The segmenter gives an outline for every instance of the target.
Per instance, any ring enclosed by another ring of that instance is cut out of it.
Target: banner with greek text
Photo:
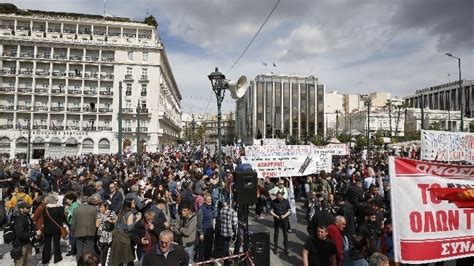
[[[327,172],[331,172],[332,159],[332,155],[324,151],[315,151],[314,153],[305,155],[289,156],[242,156],[242,163],[246,163],[251,165],[253,170],[257,172],[259,178],[270,177],[282,177],[303,176],[317,173],[323,170]]]
[[[341,155],[339,156],[349,155],[350,153],[349,144],[347,143],[331,143],[327,145],[320,147],[321,149],[328,150],[332,152],[332,155]]]
[[[421,160],[438,161],[445,161],[449,162],[454,161],[465,161],[474,163],[474,133],[453,132],[422,130],[421,137]]]
[[[474,187],[474,165],[457,165],[445,164],[390,157],[389,162],[389,167],[391,187],[391,196],[393,235],[395,261],[405,263],[421,264],[474,256],[474,209],[470,204],[464,204],[470,200],[467,196],[472,194],[469,189]],[[463,195],[454,197],[452,193],[457,193],[464,190]]]
[[[248,156],[260,156],[258,157],[265,156],[305,156],[313,153],[314,150],[317,149],[316,146],[308,145],[275,145],[257,146],[245,146],[245,155]]]

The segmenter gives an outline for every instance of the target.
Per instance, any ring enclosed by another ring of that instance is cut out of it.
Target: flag
[[[267,63],[263,62],[262,61],[262,65],[266,67],[267,65]]]
[[[273,67],[276,67],[276,65],[273,61]]]

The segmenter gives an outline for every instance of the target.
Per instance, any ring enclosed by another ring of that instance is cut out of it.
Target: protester
[[[182,205],[181,212],[182,217],[181,221],[173,231],[177,235],[181,238],[181,244],[184,248],[189,257],[189,264],[193,263],[194,259],[194,252],[196,239],[197,225],[197,220],[196,215],[192,212],[192,208],[190,204],[186,203]]]
[[[199,237],[199,244],[198,261],[202,261],[209,260],[211,257],[214,235],[214,230],[212,208],[212,198],[210,194],[204,194],[204,204],[202,204],[197,213],[197,229]]]
[[[304,266],[320,265],[337,266],[337,252],[336,247],[334,243],[331,239],[327,239],[328,231],[326,226],[318,226],[316,236],[311,236],[306,240],[302,254],[303,262]]]
[[[109,248],[112,241],[112,230],[114,229],[116,221],[117,221],[117,217],[114,211],[109,209],[108,202],[104,201],[98,205],[100,211],[97,213],[96,222],[98,241],[98,245],[100,253],[100,259],[101,265],[106,265],[106,261]]]
[[[53,242],[54,252],[54,263],[58,263],[62,260],[60,243],[61,235],[61,229],[66,222],[66,218],[65,214],[64,207],[58,204],[58,199],[56,193],[52,193],[48,195],[46,208],[44,209],[42,214],[44,221],[43,233],[44,235],[44,245],[42,255],[42,264],[48,264],[51,258],[51,245]]]
[[[160,233],[159,238],[159,245],[157,245],[149,252],[145,255],[143,261],[142,266],[153,266],[157,265],[170,266],[175,266],[188,265],[189,259],[188,255],[182,247],[177,245],[173,243],[173,234],[170,230],[165,230]]]
[[[71,232],[75,238],[77,250],[76,257],[77,261],[81,257],[84,252],[94,252],[94,240],[96,233],[96,227],[95,225],[97,213],[97,209],[93,204],[100,200],[100,196],[96,195],[90,198],[84,197],[82,199],[82,203],[74,212],[72,217],[71,228]]]
[[[278,242],[280,228],[282,230],[283,236],[284,252],[287,256],[289,252],[288,249],[288,227],[290,211],[290,206],[288,200],[283,198],[282,192],[278,191],[276,194],[276,198],[272,201],[271,212],[270,212],[274,219],[274,246],[273,253],[277,255]]]
[[[31,205],[25,202],[19,202],[17,208],[18,206],[19,213],[14,218],[14,227],[13,229],[15,237],[12,244],[13,248],[10,254],[15,263],[15,266],[27,266],[32,256],[32,242],[36,240],[35,238],[39,237],[41,235],[41,231],[35,229],[33,222],[30,216],[30,211]]]

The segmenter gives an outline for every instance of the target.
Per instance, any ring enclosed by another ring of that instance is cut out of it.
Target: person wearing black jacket
[[[152,248],[149,252],[145,254],[142,264],[142,266],[152,266],[156,265],[165,266],[181,266],[188,265],[189,260],[189,256],[185,251],[183,247],[172,243],[173,241],[173,234],[170,230],[165,230],[160,233],[159,237],[159,241],[157,245]]]
[[[153,246],[158,242],[157,240],[161,231],[159,227],[153,223],[155,214],[154,210],[147,210],[144,215],[142,219],[135,224],[133,229],[131,233],[131,237],[133,241],[137,246],[137,256],[140,261],[142,260],[144,256],[147,252],[152,250]]]
[[[32,256],[32,241],[35,237],[39,237],[41,233],[40,229],[35,232],[35,227],[33,222],[30,216],[30,210],[31,206],[25,202],[21,202],[17,205],[20,212],[14,219],[14,228],[15,238],[12,244],[13,248],[10,254],[16,265],[20,266],[24,266],[28,265],[28,263]]]
[[[343,232],[346,236],[350,237],[354,235],[355,235],[355,229],[356,229],[354,213],[354,209],[351,203],[345,201],[343,195],[338,193],[337,195],[336,193],[334,200],[337,206],[338,206],[337,215],[341,215],[345,217],[347,223],[345,228]]]
[[[276,198],[272,201],[271,205],[271,209],[270,213],[274,218],[274,246],[273,253],[276,254],[277,252],[280,227],[283,233],[284,243],[284,253],[288,256],[288,229],[290,210],[290,205],[288,200],[284,199],[281,192],[276,192]]]
[[[66,218],[63,206],[58,205],[57,195],[51,194],[48,196],[46,208],[43,211],[44,225],[43,229],[44,239],[44,245],[42,255],[42,264],[48,264],[51,258],[51,244],[53,241],[54,249],[54,263],[60,262],[62,260],[60,243],[61,233],[60,226],[66,223]]]

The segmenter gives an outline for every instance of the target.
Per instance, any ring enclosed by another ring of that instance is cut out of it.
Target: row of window
[[[128,60],[133,61],[134,59],[134,52],[132,51],[128,51]],[[149,53],[147,52],[142,52],[142,60],[144,61],[148,61],[148,57]]]

